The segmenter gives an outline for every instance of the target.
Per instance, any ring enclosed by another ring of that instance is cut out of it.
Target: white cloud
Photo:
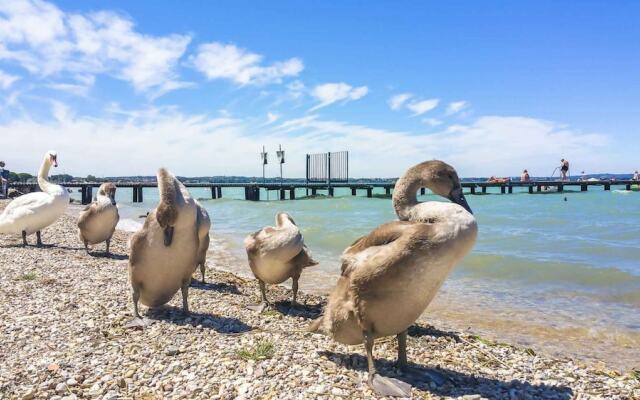
[[[421,115],[437,107],[439,103],[439,99],[427,99],[429,100],[424,100],[407,104],[407,108],[414,113],[414,117],[415,116]]]
[[[304,154],[310,152],[349,150],[351,177],[398,176],[407,167],[421,161],[434,158],[442,159],[454,165],[463,176],[515,175],[525,167],[533,174],[545,175],[555,166],[560,155],[568,158],[579,168],[603,171],[627,171],[627,161],[636,150],[630,150],[626,157],[619,146],[609,145],[608,137],[596,134],[584,134],[554,123],[530,118],[492,116],[480,118],[467,125],[457,125],[432,134],[384,130],[340,121],[323,120],[316,115],[284,121],[268,130],[259,127],[265,122],[227,117],[212,117],[182,113],[176,107],[151,107],[141,110],[122,109],[116,104],[111,106],[106,118],[79,116],[62,103],[54,105],[52,119],[44,121],[26,116],[0,125],[0,135],[3,139],[3,151],[13,156],[8,160],[13,170],[29,172],[37,169],[42,152],[54,147],[60,154],[61,170],[79,176],[152,174],[163,164],[178,174],[190,176],[209,174],[254,176],[261,172],[254,153],[263,144],[274,150],[281,142],[293,156],[287,166],[287,176],[304,177]],[[224,151],[220,151],[220,142],[225,144]],[[24,143],[35,144],[25,148]],[[134,152],[122,151],[134,148]]]
[[[468,103],[465,101],[457,101],[453,102],[450,102],[447,107],[446,114],[447,115],[452,115],[457,113],[468,107]]]
[[[421,121],[424,123],[432,127],[438,126],[444,123],[440,120],[435,118],[425,118]]]
[[[200,45],[196,54],[189,58],[194,67],[209,79],[227,79],[241,85],[256,84],[279,83],[283,78],[297,76],[304,68],[303,62],[297,58],[293,58],[268,65],[262,65],[263,56],[238,47],[234,45],[214,42]]]
[[[315,86],[311,93],[312,96],[321,102],[309,110],[312,111],[322,108],[339,101],[342,101],[346,102],[360,99],[368,93],[368,89],[366,86],[354,87],[345,83],[328,83]]]
[[[272,124],[273,123],[280,119],[280,115],[270,112],[268,112],[267,115],[267,120],[265,124],[266,125]]]
[[[0,88],[5,89],[6,89],[10,88],[13,84],[15,82],[21,78],[18,76],[12,75],[0,70]]]
[[[139,33],[130,19],[114,13],[105,11],[86,14],[65,13],[51,3],[38,0],[10,0],[0,3],[0,59],[17,63],[38,77],[58,77],[65,74],[86,76],[105,73],[129,82],[137,91],[174,89],[181,86],[175,83],[178,79],[176,68],[177,63],[184,53],[191,39],[188,35],[151,36]],[[68,86],[73,84],[56,82],[60,89],[81,92],[80,88]]]
[[[401,94],[395,95],[391,97],[388,101],[389,106],[393,110],[399,110],[406,102],[408,100],[413,96],[411,93],[403,93]]]

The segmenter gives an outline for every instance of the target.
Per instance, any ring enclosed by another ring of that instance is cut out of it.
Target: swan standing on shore
[[[157,174],[158,187],[160,195],[160,201],[156,209],[148,214],[143,227],[131,237],[130,244],[129,271],[135,319],[129,326],[136,326],[140,321],[138,301],[151,308],[161,306],[169,301],[180,288],[182,292],[184,314],[188,314],[188,290],[192,275],[196,268],[198,258],[199,240],[197,226],[197,206],[195,201],[181,182],[162,167]]]
[[[286,213],[277,213],[276,218],[276,227],[266,227],[246,237],[244,241],[251,270],[259,281],[262,303],[257,306],[250,306],[249,308],[260,312],[270,305],[266,295],[266,283],[273,284],[280,284],[290,278],[293,280],[292,289],[293,293],[292,306],[296,306],[299,279],[303,269],[307,267],[317,265],[316,261],[312,259],[306,246],[302,235],[292,218]]]
[[[377,374],[373,357],[374,339],[397,334],[398,344],[398,367],[405,370],[407,366],[406,344],[407,340],[407,330],[425,310],[452,269],[473,247],[477,234],[477,224],[464,196],[456,171],[446,163],[434,160],[421,163],[406,171],[396,184],[393,196],[393,205],[400,220],[384,224],[373,230],[370,234],[359,239],[343,252],[341,276],[329,299],[323,315],[311,324],[309,330],[322,332],[332,336],[335,341],[351,345],[364,343],[367,354],[369,383],[378,394],[385,395],[410,396],[411,388],[409,384]],[[436,194],[447,198],[454,203],[432,202],[418,203],[416,193],[420,187],[426,187]]]
[[[88,245],[106,242],[106,255],[109,255],[110,241],[119,220],[119,215],[115,200],[116,186],[112,183],[103,183],[99,188],[95,201],[90,204],[80,215],[77,222],[79,239],[83,242],[88,255],[89,251]]]
[[[48,182],[48,174],[51,166],[57,167],[57,152],[48,150],[45,154],[38,175],[38,184],[42,192],[30,193],[19,197],[11,201],[0,216],[0,233],[22,233],[23,245],[28,245],[26,237],[31,234],[36,233],[37,237],[37,246],[42,246],[41,230],[52,224],[65,212],[69,203],[69,193],[61,186]]]

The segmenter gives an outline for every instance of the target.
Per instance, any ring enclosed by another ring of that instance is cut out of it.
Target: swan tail
[[[296,256],[297,260],[302,267],[303,268],[314,266],[319,264],[319,262],[312,258],[312,257],[309,250],[306,246],[303,246],[303,248],[301,252]]]

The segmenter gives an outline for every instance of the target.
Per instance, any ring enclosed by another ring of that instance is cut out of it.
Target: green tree
[[[88,182],[96,182],[97,180],[97,178],[95,176],[91,175],[87,175],[86,180]]]

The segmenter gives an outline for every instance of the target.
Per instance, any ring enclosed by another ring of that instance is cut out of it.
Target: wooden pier
[[[334,183],[330,185],[322,183],[300,183],[184,183],[187,188],[210,188],[212,199],[223,198],[223,188],[244,188],[246,200],[257,201],[261,200],[261,190],[276,191],[280,200],[296,200],[296,189],[305,189],[307,195],[325,194],[330,197],[334,196],[336,188],[349,188],[352,196],[357,196],[360,192],[370,198],[373,197],[373,188],[383,188],[386,195],[391,195],[395,183]],[[600,180],[598,181],[542,181],[497,183],[483,182],[462,182],[461,184],[466,194],[487,194],[487,188],[499,188],[501,194],[513,193],[513,188],[527,188],[529,194],[551,191],[561,192],[570,187],[579,187],[581,191],[587,191],[589,187],[602,187],[606,192],[613,187],[619,187],[631,190],[632,185],[640,185],[640,181],[624,180]],[[125,188],[132,188],[132,200],[135,204],[143,202],[143,188],[156,188],[158,183],[150,182],[139,183],[125,182],[115,182],[118,189]],[[99,187],[101,183],[65,183],[61,185],[68,188],[80,188],[82,204],[87,204],[91,202],[93,197],[93,188]],[[17,183],[13,182],[9,186],[23,192],[30,192],[39,190],[36,183]],[[423,187],[420,194],[426,194]]]

